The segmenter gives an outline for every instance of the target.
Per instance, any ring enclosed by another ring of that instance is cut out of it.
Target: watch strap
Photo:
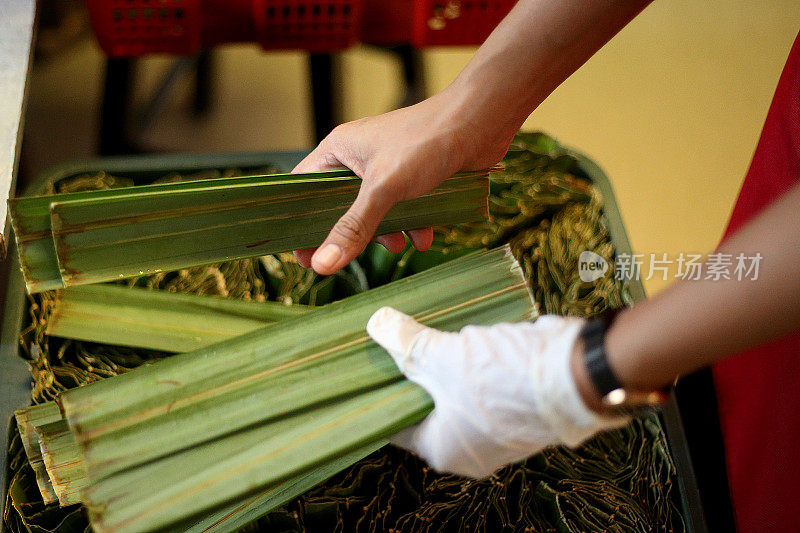
[[[601,397],[605,397],[609,392],[623,388],[614,373],[608,361],[605,348],[605,339],[606,333],[618,311],[612,310],[588,321],[581,332],[580,336],[584,346],[584,358],[589,377]]]

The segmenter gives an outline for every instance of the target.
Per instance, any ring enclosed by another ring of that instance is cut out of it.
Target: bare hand
[[[469,134],[469,117],[457,111],[456,100],[446,91],[418,104],[378,116],[365,118],[339,126],[308,156],[292,172],[313,172],[349,168],[363,180],[358,196],[348,211],[342,216],[319,249],[296,250],[295,255],[303,267],[312,266],[317,273],[327,275],[336,272],[358,256],[373,237],[379,224],[391,207],[400,201],[418,197],[428,192],[458,170],[476,170],[492,166],[500,160],[506,152],[510,138],[493,143],[480,140],[477,135]],[[431,227],[406,231],[414,247],[425,251],[432,244],[433,234]],[[406,239],[400,232],[379,236],[375,239],[392,252],[402,252]],[[475,146],[489,147],[476,153]]]

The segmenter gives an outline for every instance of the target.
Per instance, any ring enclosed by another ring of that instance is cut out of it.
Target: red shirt
[[[800,331],[789,337],[720,362],[712,367],[719,405],[719,414],[736,525],[740,533],[800,531]],[[726,232],[726,238],[759,212],[800,181],[800,35],[797,36],[783,71],[758,144]],[[800,275],[799,271],[785,273],[794,276]]]

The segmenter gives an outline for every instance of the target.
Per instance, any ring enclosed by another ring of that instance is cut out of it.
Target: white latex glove
[[[540,317],[533,323],[501,324],[489,327],[469,326],[456,333],[442,332],[417,323],[414,319],[392,308],[384,307],[375,312],[367,324],[367,332],[376,342],[388,351],[407,378],[421,386],[432,396],[435,408],[422,422],[395,435],[391,442],[421,456],[436,470],[478,478],[486,477],[505,465],[523,460],[551,445],[576,446],[599,431],[620,427],[628,422],[627,418],[610,418],[599,415],[585,407],[574,382],[568,361],[584,320],[550,315]]]

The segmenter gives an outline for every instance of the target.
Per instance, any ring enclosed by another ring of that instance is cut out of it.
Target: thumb
[[[367,324],[366,329],[371,338],[391,355],[401,372],[407,375],[415,371],[412,355],[412,349],[415,341],[421,333],[432,329],[419,323],[411,317],[390,307],[382,307],[372,315]]]
[[[383,196],[364,190],[364,184],[353,204],[334,226],[325,240],[313,255],[311,259],[311,265],[318,274],[329,275],[334,273],[345,266],[359,255],[370,241],[382,220],[394,203]]]
[[[331,150],[327,136],[322,142],[299,163],[293,168],[292,173],[305,173],[318,172],[348,168],[341,161],[334,151]]]

